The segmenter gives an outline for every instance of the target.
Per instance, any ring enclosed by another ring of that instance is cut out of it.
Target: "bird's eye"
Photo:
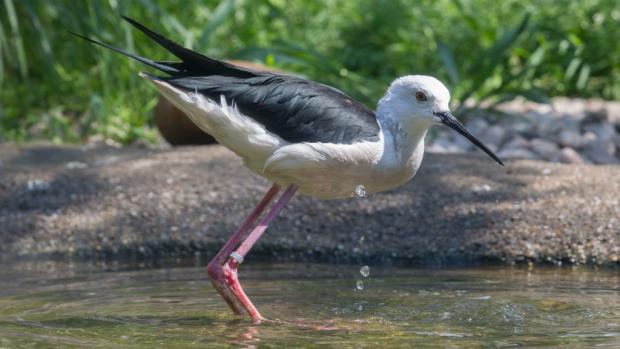
[[[421,91],[417,91],[415,95],[417,101],[426,101],[427,99],[426,94]]]

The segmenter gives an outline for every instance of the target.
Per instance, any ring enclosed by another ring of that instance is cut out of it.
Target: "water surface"
[[[562,268],[484,267],[444,269],[362,267],[320,264],[248,264],[242,266],[241,277],[248,293],[263,314],[274,321],[256,325],[232,315],[208,282],[204,267],[170,267],[144,270],[138,266],[84,264],[49,262],[4,263],[0,275],[0,348],[30,347],[43,348],[51,347],[80,348],[103,347],[144,348],[158,347],[177,348],[207,347],[212,348],[322,348],[326,347],[349,348],[439,347],[462,348],[491,347],[620,347],[620,274],[617,269]]]

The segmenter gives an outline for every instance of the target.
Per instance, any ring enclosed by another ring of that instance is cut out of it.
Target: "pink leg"
[[[242,309],[241,305],[225,284],[223,266],[229,256],[242,239],[247,230],[252,226],[280,190],[280,186],[274,183],[269,190],[251,213],[223,247],[210,262],[207,267],[207,271],[213,285],[230,307],[235,314],[242,314]]]
[[[256,322],[264,319],[245,293],[238,280],[237,266],[241,263],[248,252],[265,231],[269,224],[284,207],[296,192],[297,187],[293,185],[289,186],[269,212],[252,231],[236,250],[230,254],[230,257],[223,267],[224,277],[227,288],[241,305]]]

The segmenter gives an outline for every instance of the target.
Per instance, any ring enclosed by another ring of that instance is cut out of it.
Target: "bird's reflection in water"
[[[246,320],[239,319],[228,322],[227,326],[230,330],[228,335],[230,344],[238,345],[244,349],[256,349],[259,342],[260,342],[259,333],[259,329],[260,325],[256,324],[250,323]]]
[[[335,320],[320,321],[310,320],[302,318],[298,318],[293,320],[279,320],[281,319],[271,320],[266,319],[259,323],[250,323],[246,320],[242,319],[234,320],[227,323],[230,344],[238,345],[244,349],[256,349],[261,341],[261,334],[271,337],[270,333],[280,331],[287,328],[291,331],[301,330],[320,331],[333,331],[343,329],[335,324]]]

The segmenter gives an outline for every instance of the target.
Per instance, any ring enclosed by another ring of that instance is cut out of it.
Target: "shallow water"
[[[208,282],[204,267],[172,267],[156,269],[141,269],[135,266],[70,264],[53,262],[20,262],[4,265],[0,273],[0,348],[31,347],[112,347],[135,348],[165,347],[254,348],[336,347],[340,348],[415,347],[469,348],[478,347],[620,347],[620,272],[616,269],[558,268],[481,267],[448,269],[384,268],[370,266],[369,270],[354,266],[311,264],[261,264],[249,263],[241,268],[241,277],[248,293],[265,316],[275,321],[256,325],[232,315]]]

